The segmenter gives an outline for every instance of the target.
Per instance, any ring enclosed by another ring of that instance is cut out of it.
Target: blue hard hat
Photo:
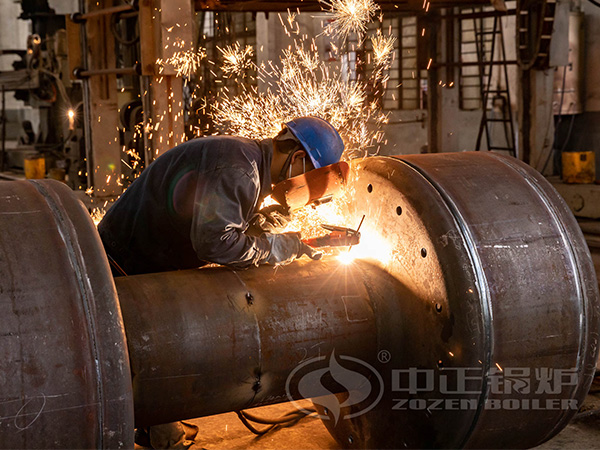
[[[286,123],[286,125],[292,133],[300,142],[306,151],[316,169],[339,162],[344,149],[344,144],[337,130],[328,122],[317,117],[308,116],[306,117],[300,117]]]

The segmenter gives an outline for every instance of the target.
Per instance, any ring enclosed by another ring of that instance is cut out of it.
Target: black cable
[[[127,274],[120,266],[110,255],[111,254],[106,253],[110,264],[115,270],[123,276],[128,276]]]
[[[116,40],[121,44],[125,46],[129,46],[134,44],[140,39],[139,30],[139,21],[140,20],[136,21],[137,26],[135,27],[136,33],[132,39],[128,40],[122,36],[117,28],[117,26],[120,21],[120,13],[116,13],[111,16],[110,24],[110,28],[111,32]]]
[[[241,411],[236,411],[237,416],[245,427],[254,434],[261,436],[272,430],[275,426],[276,425],[272,425],[263,430],[259,430],[251,425],[248,421],[243,415]]]
[[[590,2],[591,3],[596,6],[599,7],[600,7],[600,2],[599,2],[595,0],[589,0]]]
[[[281,428],[292,426],[301,420],[307,417],[316,417],[312,414],[318,412],[314,409],[308,409],[305,411],[297,410],[293,410],[283,415],[276,419],[266,419],[258,417],[246,411],[235,411],[239,419],[246,428],[254,434],[261,436],[271,431]],[[261,430],[257,428],[249,422],[253,422],[267,426]]]
[[[244,416],[244,417],[253,422],[263,424],[280,424],[295,420],[298,417],[303,418],[309,415],[317,412],[316,409],[306,409],[307,413],[303,411],[299,410],[292,410],[276,419],[266,419],[258,417],[246,411],[240,411]]]
[[[517,2],[516,20],[517,24],[517,65],[523,70],[530,70],[535,64],[539,56],[542,37],[542,29],[544,20],[546,16],[547,0],[544,0],[541,4],[541,11],[539,11],[539,16],[537,26],[538,31],[535,37],[535,50],[531,56],[530,60],[527,63],[523,62],[521,48],[528,48],[527,42],[521,42],[521,32],[519,31],[520,23],[520,17],[524,16],[522,8],[525,2],[521,1]],[[535,14],[530,14],[530,10],[527,10],[527,17],[533,17]],[[527,26],[528,28],[534,24],[528,23]]]

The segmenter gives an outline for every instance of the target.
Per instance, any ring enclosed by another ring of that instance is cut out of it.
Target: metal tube
[[[347,223],[358,223],[363,214],[367,215],[360,232],[364,238],[379,232],[393,248],[393,261],[386,270],[410,291],[397,293],[393,301],[375,301],[378,320],[379,345],[392,355],[383,372],[417,368],[423,376],[427,373],[434,381],[424,392],[411,393],[409,380],[396,384],[372,411],[348,421],[324,422],[340,443],[348,443],[351,435],[354,448],[532,448],[558,433],[578,411],[593,379],[598,352],[600,298],[593,264],[577,222],[551,185],[536,171],[516,159],[487,152],[467,152],[458,154],[408,155],[396,158],[368,158],[361,162],[359,174],[353,183]],[[429,403],[431,399],[459,399],[472,406],[427,411],[416,407],[398,408],[399,401]],[[531,390],[503,390],[492,387],[497,378],[523,369]],[[541,372],[568,373],[571,378],[553,395],[544,390]],[[449,376],[468,382],[456,369],[469,367],[469,388],[450,394],[442,392],[442,380]],[[502,404],[509,398],[519,403],[518,408],[489,408],[493,403]],[[360,412],[361,405],[341,409],[339,416]],[[562,406],[533,407],[549,400]],[[371,280],[372,291],[379,288],[379,280]],[[518,423],[536,426],[515,427]]]
[[[81,80],[82,86],[83,108],[83,114],[84,118],[83,122],[84,132],[83,134],[84,138],[85,150],[86,174],[87,188],[94,186],[94,166],[92,146],[92,124],[91,107],[92,99],[89,79],[84,78]],[[86,65],[89,57],[89,50],[87,34],[85,27],[80,27],[80,39],[81,59]],[[86,0],[79,0],[79,7],[81,11],[87,8],[87,4]]]
[[[107,8],[101,9],[96,10],[81,14],[75,14],[72,19],[76,22],[82,22],[88,19],[124,12],[135,11],[135,9],[133,6],[125,4],[126,5],[120,5]]]
[[[479,66],[483,65],[479,62],[474,61],[472,62],[444,62],[433,64],[432,63],[432,67],[446,67],[451,65],[456,67]],[[482,63],[489,66],[492,65],[496,66],[513,65],[517,64],[516,60],[510,60],[506,61],[493,61]]]
[[[444,19],[452,20],[459,19],[457,20],[475,19],[480,18],[499,17],[512,16],[516,15],[516,9],[510,9],[506,11],[499,11],[495,10],[491,11],[483,11],[471,13],[461,13],[457,14],[450,12],[444,16]]]
[[[138,66],[122,68],[111,68],[91,70],[76,70],[74,73],[77,78],[84,78],[93,76],[108,75],[113,75],[111,74],[120,75],[130,75],[137,74],[139,70]]]
[[[142,134],[144,143],[144,167],[148,167],[154,158],[154,153],[152,143],[152,139],[149,138],[149,134],[152,134],[150,125],[151,123],[152,111],[153,111],[150,77],[146,75],[140,77],[140,86],[143,114],[143,130]]]
[[[382,270],[367,264],[344,266],[334,258],[314,264],[307,262],[277,269],[266,266],[240,272],[222,268],[196,270],[116,278],[116,283],[126,330],[133,378],[136,426],[145,426],[242,409],[254,406],[289,401],[286,391],[286,379],[300,363],[319,356],[348,355],[372,363],[376,356],[377,334],[374,310],[363,279]],[[321,364],[326,367],[329,359],[325,357]]]

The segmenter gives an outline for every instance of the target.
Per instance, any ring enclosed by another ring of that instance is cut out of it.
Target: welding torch
[[[356,245],[360,242],[360,232],[351,228],[329,225],[325,224],[321,224],[321,227],[331,232],[328,234],[313,238],[303,240],[304,243],[314,248],[351,246]]]

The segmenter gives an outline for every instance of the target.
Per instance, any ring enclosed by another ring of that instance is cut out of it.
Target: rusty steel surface
[[[267,265],[245,271],[215,268],[116,278],[116,283],[126,328],[133,378],[136,426],[145,426],[242,409],[259,405],[287,401],[286,380],[291,371],[304,361],[334,352],[368,360],[373,357],[376,345],[375,318],[363,279],[379,269],[365,264],[346,269],[335,260],[330,259],[316,264],[307,261],[276,269]]]
[[[113,282],[99,237],[87,211],[63,183],[49,181],[0,181],[0,368],[0,448],[133,448],[133,409],[129,366],[123,327]]]
[[[330,256],[320,261],[299,261],[276,270],[268,265],[240,272],[216,267],[112,279],[100,239],[86,210],[67,187],[56,181],[0,182],[0,448],[132,448],[133,425],[144,426],[302,398],[313,398],[331,434],[346,448],[511,448],[536,446],[558,433],[574,415],[591,385],[598,353],[600,299],[592,261],[580,229],[562,199],[541,175],[515,159],[486,152],[369,158],[352,164],[345,225],[361,223],[361,247],[390,254],[345,265]],[[410,393],[399,378],[413,369],[433,375],[434,384]],[[545,370],[547,384],[553,382],[552,373],[568,373],[570,382],[541,390]],[[488,408],[492,401],[501,404],[507,398],[520,402],[518,408]],[[529,370],[529,389],[512,390],[524,377],[523,370]],[[556,408],[529,407],[549,400],[559,402]],[[468,371],[468,386],[459,387],[460,370]],[[367,384],[370,388],[360,402],[354,394]],[[405,407],[418,399],[427,407]],[[509,384],[497,384],[499,377],[508,377]],[[429,403],[454,399],[463,403]]]
[[[335,438],[347,448],[522,448],[536,446],[558,433],[576,413],[590,387],[598,354],[599,306],[598,286],[587,246],[572,214],[550,184],[534,170],[515,159],[486,152],[371,158],[359,163],[353,183],[354,200],[350,206],[354,221],[366,214],[363,229],[378,229],[393,246],[394,257],[385,270],[403,286],[392,300],[376,277],[366,283],[377,314],[378,351],[389,351],[390,359],[377,367],[389,384],[391,369],[413,368],[434,373],[435,387],[411,394],[398,390],[384,397],[376,409],[350,420],[323,421]],[[505,375],[518,382],[521,368],[529,371],[530,389],[499,389],[494,380]],[[574,376],[556,392],[549,392],[538,379],[561,370]],[[459,368],[468,368],[470,392],[450,393],[437,382],[445,376],[449,386],[456,386]],[[520,402],[518,409],[488,407],[507,398]],[[554,399],[558,406],[541,409],[533,406]],[[427,407],[407,408],[406,402],[417,399]],[[465,400],[460,404],[435,403],[447,399]],[[343,409],[341,415],[357,412],[352,407]],[[575,408],[561,400],[575,401]]]

